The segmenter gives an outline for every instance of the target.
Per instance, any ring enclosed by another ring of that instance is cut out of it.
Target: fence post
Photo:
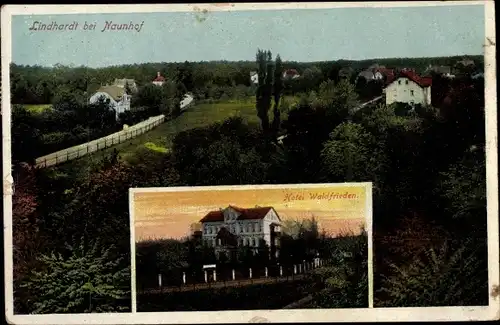
[[[213,279],[215,283],[217,279],[216,278],[216,271],[214,268],[213,273]]]
[[[280,264],[280,276],[284,275],[283,274],[282,266]]]
[[[205,269],[204,274],[204,278],[206,284],[208,281],[207,275],[207,271]]]
[[[232,279],[234,282],[235,278],[235,271],[236,270],[232,269]]]
[[[268,269],[269,268],[265,267],[265,276],[267,279],[268,275]]]
[[[184,271],[183,274],[183,284],[186,284],[186,275]]]
[[[158,275],[158,285],[161,291],[162,287],[162,277],[161,273],[159,274]]]

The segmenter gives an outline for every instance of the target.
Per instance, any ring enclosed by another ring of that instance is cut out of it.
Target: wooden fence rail
[[[165,121],[165,115],[158,115],[160,116],[151,117],[147,120],[141,122],[126,129],[98,139],[79,145],[65,149],[40,157],[35,160],[36,167],[40,168],[44,168],[57,165],[69,161],[79,158],[91,153],[108,148],[136,137],[147,132],[161,124]]]

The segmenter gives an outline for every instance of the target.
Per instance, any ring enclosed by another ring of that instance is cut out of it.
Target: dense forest
[[[51,68],[11,66],[13,104],[55,104],[61,88],[71,87],[71,94],[85,97],[92,89],[115,78],[135,78],[141,87],[159,71],[174,82],[173,91],[141,105],[155,112],[173,102],[182,91],[191,91],[200,99],[211,99],[209,89],[246,89],[255,99],[255,113],[260,123],[249,122],[240,117],[229,117],[225,121],[177,133],[171,151],[165,152],[145,151],[132,163],[121,160],[117,154],[95,161],[85,178],[75,178],[71,165],[45,169],[36,169],[30,164],[37,142],[45,128],[32,126],[37,122],[25,111],[13,118],[12,133],[15,190],[13,201],[14,275],[15,313],[68,313],[118,311],[130,311],[130,245],[128,191],[129,187],[154,187],[212,185],[315,183],[368,181],[373,183],[375,306],[459,306],[487,304],[486,195],[484,80],[465,75],[450,81],[436,76],[433,82],[433,106],[411,110],[378,104],[353,112],[360,95],[353,80],[340,80],[338,73],[343,64],[350,64],[359,70],[374,62],[388,66],[412,67],[422,69],[430,64],[451,64],[459,58],[388,59],[361,62],[301,63],[282,62],[268,52],[259,51],[255,63],[233,63],[229,62],[138,65],[97,69],[59,67]],[[316,66],[318,79],[297,88],[279,78],[279,67],[292,67],[307,75],[306,70]],[[291,93],[301,98],[284,116],[281,109],[284,96]],[[96,130],[107,114],[93,114],[79,120],[84,128],[100,115]],[[259,85],[249,85],[249,70],[259,71]],[[61,111],[76,114],[79,106],[71,104]],[[281,144],[275,140],[277,133],[287,133]],[[481,66],[483,58],[477,58],[476,65]],[[106,112],[105,104],[95,108]]]

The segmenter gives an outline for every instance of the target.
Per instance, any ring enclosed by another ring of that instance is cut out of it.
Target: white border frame
[[[147,324],[230,323],[262,322],[255,317],[270,322],[330,322],[425,321],[495,320],[500,318],[500,303],[497,291],[499,286],[498,186],[497,169],[496,64],[495,58],[496,44],[494,1],[488,1],[420,1],[345,3],[268,3],[223,4],[117,5],[43,5],[21,6],[9,5],[2,7],[1,15],[2,27],[2,103],[3,179],[4,199],[4,256],[5,274],[6,318],[10,323],[29,324]],[[487,200],[488,229],[489,305],[482,307],[441,307],[407,308],[339,309],[313,309],[309,310],[239,311],[209,312],[129,313],[105,314],[39,315],[13,315],[12,256],[12,189],[13,181],[11,173],[10,102],[10,84],[9,67],[11,60],[12,43],[11,34],[11,15],[60,14],[122,13],[134,12],[138,13],[155,12],[260,10],[280,9],[284,10],[332,8],[382,7],[448,6],[450,5],[485,5],[485,97]]]

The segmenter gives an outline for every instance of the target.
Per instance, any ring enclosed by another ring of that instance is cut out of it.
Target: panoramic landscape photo
[[[373,184],[373,228],[374,306],[406,307],[488,305],[488,288],[485,137],[484,5],[444,5],[440,6],[266,10],[203,11],[52,15],[16,15],[12,17],[12,58],[2,69],[9,69],[10,79],[13,196],[12,227],[13,243],[13,309],[16,314],[95,313],[132,311],[130,226],[129,188],[235,185],[368,182]],[[162,289],[174,286],[189,285],[195,275],[198,286],[212,286],[213,270],[201,271],[179,271],[170,278],[168,263],[137,282],[145,289],[158,290],[160,273]],[[321,302],[312,299],[309,306],[338,306],[339,300],[350,306],[367,304],[362,280],[357,290],[347,281],[349,289],[334,291]],[[232,206],[245,210],[261,206],[272,207],[281,218],[283,211],[272,203],[235,201],[200,210],[175,238],[176,242],[189,235],[190,224],[201,220],[207,213]],[[292,300],[275,300],[270,308],[282,308],[310,295],[307,282],[303,290],[284,280],[273,285],[291,289]],[[210,287],[210,306],[185,305],[185,300],[176,300],[171,308],[229,308],[214,297]],[[109,20],[140,26],[136,28],[101,31]],[[235,268],[235,281],[249,280],[249,268]],[[285,278],[302,266],[296,260],[282,269]],[[217,281],[232,281],[232,267],[216,275]],[[277,262],[267,268],[268,276],[281,279]],[[50,30],[29,30],[36,21],[53,26]],[[265,273],[265,268],[252,269],[252,282]],[[170,308],[153,299],[146,309]],[[357,264],[321,264],[321,268],[344,267]],[[179,291],[171,294],[188,298],[192,291]],[[227,288],[218,292],[235,295]],[[178,255],[181,268],[185,255]],[[172,299],[164,292],[160,299]]]
[[[212,187],[168,189],[132,189],[131,215],[134,229],[135,257],[134,269],[137,312],[165,311],[198,311],[312,308],[368,308],[368,227],[371,210],[371,184],[316,184],[318,185],[238,187]]]

